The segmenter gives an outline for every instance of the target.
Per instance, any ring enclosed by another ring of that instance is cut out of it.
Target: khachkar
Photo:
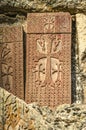
[[[67,103],[71,103],[71,17],[69,13],[34,13],[36,14],[30,13],[32,14],[28,14],[27,27],[27,32],[26,55],[26,102],[30,103],[31,102],[37,102],[41,105],[46,105],[52,107],[54,107],[60,104]]]
[[[19,25],[15,25],[17,26],[0,26],[0,87],[2,87],[9,91],[10,93],[11,91],[14,95],[18,96],[18,97],[23,99],[24,97],[24,93],[23,76],[23,40],[22,27]]]

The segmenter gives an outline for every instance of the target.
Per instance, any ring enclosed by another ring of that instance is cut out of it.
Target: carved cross
[[[61,69],[61,64],[59,60],[60,59],[57,59],[58,56],[59,58],[58,53],[61,49],[61,43],[62,45],[61,40],[61,39],[57,37],[57,36],[51,39],[51,35],[48,35],[48,37],[42,36],[37,40],[37,53],[36,55],[39,63],[40,59],[46,58],[47,62],[46,60],[46,68],[43,68],[41,71],[40,66],[42,66],[43,63],[39,64],[39,66],[36,70],[37,73],[38,71],[38,81],[40,81],[40,72],[44,73],[45,74],[45,78],[44,83],[42,82],[43,83],[42,86],[45,86],[46,84],[49,85],[54,86],[54,81],[52,79],[52,74],[56,73],[60,73]],[[57,60],[57,62],[55,66],[58,66],[55,68],[54,69],[51,63],[53,59]],[[58,75],[56,80],[57,81],[58,79]],[[45,71],[46,69],[46,73]]]

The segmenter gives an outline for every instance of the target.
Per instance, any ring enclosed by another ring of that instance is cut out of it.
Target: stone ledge
[[[86,1],[84,0],[1,0],[0,3],[0,13],[4,12],[2,11],[7,12],[9,11],[14,12],[12,11],[17,12],[15,11],[20,12],[26,13],[29,12],[51,12],[55,11],[53,12],[58,11],[67,11],[71,13],[72,14],[78,13],[80,12],[84,12],[85,14],[86,10]]]

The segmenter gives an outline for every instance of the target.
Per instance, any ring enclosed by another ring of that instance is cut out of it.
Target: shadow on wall
[[[71,52],[71,83],[72,93],[71,97],[72,95],[71,99],[72,97],[72,103],[74,103],[76,99],[76,67],[77,61],[76,60],[77,50],[76,37],[76,22],[75,17],[72,21],[72,39]]]
[[[72,21],[72,39],[71,54],[71,81],[72,85],[71,83],[72,88],[71,86],[72,90],[72,98],[71,96],[72,100],[72,103],[83,103],[84,99],[84,95],[83,90],[82,82],[85,81],[86,77],[86,75],[83,75],[86,73],[83,73],[83,70],[85,70],[84,67],[81,67],[82,64],[85,66],[86,58],[86,48],[85,51],[83,53],[81,61],[83,63],[80,65],[79,60],[79,48],[77,35],[76,26],[76,21],[75,17]]]

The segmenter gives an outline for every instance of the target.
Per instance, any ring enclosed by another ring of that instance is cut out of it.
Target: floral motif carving
[[[11,85],[12,86],[11,82],[12,82],[13,71],[13,67],[9,64],[12,62],[11,51],[11,50],[8,44],[4,43],[2,45],[1,60],[2,68],[2,73],[1,71],[2,75],[2,79],[4,79],[3,86],[5,88],[8,90],[10,90]]]
[[[55,32],[55,17],[54,16],[52,17],[49,16],[44,18],[44,24],[45,22],[44,27],[44,33],[46,33],[50,31],[51,32]]]

